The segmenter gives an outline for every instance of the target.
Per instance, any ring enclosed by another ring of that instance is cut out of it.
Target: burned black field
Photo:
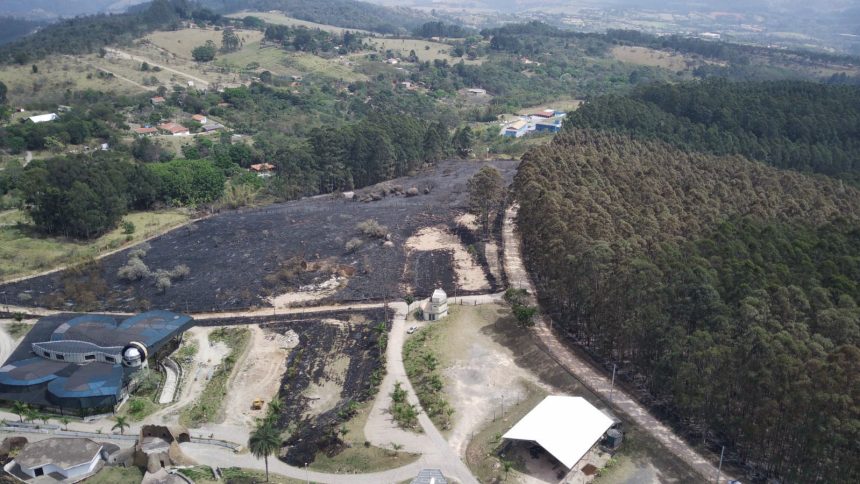
[[[229,310],[271,306],[269,297],[333,279],[339,281],[337,287],[314,302],[342,303],[401,298],[406,284],[416,297],[427,297],[437,285],[452,294],[457,291],[451,257],[444,251],[414,253],[408,261],[404,241],[423,227],[443,225],[455,230],[454,217],[466,209],[468,179],[482,166],[480,162],[444,162],[413,177],[400,179],[357,191],[352,200],[334,194],[264,207],[223,213],[170,232],[149,242],[144,255],[139,252],[140,247],[128,249],[84,266],[1,286],[0,292],[9,302],[77,311],[137,311],[153,308],[190,312]],[[146,274],[120,277],[120,267],[129,266],[136,250]],[[371,219],[388,229],[380,236],[368,235],[357,228],[358,223]],[[516,161],[492,162],[509,181],[514,173]],[[490,275],[491,289],[497,289]]]
[[[197,321],[200,325],[217,326],[257,324],[283,335],[292,330],[299,336],[299,344],[287,358],[286,371],[277,394],[283,404],[276,424],[280,429],[290,431],[290,436],[283,444],[282,459],[288,463],[299,466],[313,461],[320,450],[332,456],[342,450],[344,445],[337,430],[354,415],[356,405],[374,397],[384,374],[384,355],[392,313],[387,314],[381,309],[334,313],[285,316],[266,316],[250,318],[226,318]],[[312,407],[315,398],[306,394],[311,387],[323,387],[332,383],[337,393],[330,407],[314,413]],[[345,360],[349,363],[339,370],[334,367]]]

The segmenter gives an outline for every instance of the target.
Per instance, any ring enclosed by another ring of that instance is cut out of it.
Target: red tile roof
[[[170,132],[173,134],[184,132],[188,132],[189,129],[177,123],[170,122],[159,125],[157,129]]]

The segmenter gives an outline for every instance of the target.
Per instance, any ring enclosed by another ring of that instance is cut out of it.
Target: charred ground
[[[394,180],[358,191],[351,200],[340,195],[327,195],[255,209],[222,213],[168,233],[149,242],[149,250],[140,258],[151,273],[174,271],[178,266],[187,266],[189,274],[175,278],[168,288],[158,287],[156,276],[130,281],[120,277],[117,271],[128,263],[134,247],[83,266],[1,286],[0,294],[9,304],[82,310],[137,311],[154,307],[190,312],[225,310],[270,306],[268,297],[341,276],[343,282],[323,299],[331,303],[399,298],[407,284],[416,297],[427,297],[439,284],[451,294],[457,292],[450,255],[414,253],[408,259],[404,241],[422,227],[445,225],[468,244],[472,243],[454,224],[455,215],[467,209],[467,180],[484,164],[479,162],[445,161],[412,177]],[[376,238],[363,235],[355,226],[360,222],[372,219],[387,228],[387,237]],[[516,161],[491,161],[509,181],[515,171]],[[348,251],[347,243],[353,239],[361,239],[360,246]],[[493,290],[497,289],[495,281],[485,269]],[[482,254],[477,257],[486,269]]]

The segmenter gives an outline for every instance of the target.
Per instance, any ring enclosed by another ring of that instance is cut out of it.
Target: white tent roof
[[[53,121],[59,119],[59,116],[55,113],[51,113],[47,114],[39,115],[30,117],[29,120],[34,123],[39,123]]]
[[[613,420],[581,397],[557,396],[548,396],[502,437],[506,439],[532,441],[538,444],[569,469],[577,463],[613,424]]]

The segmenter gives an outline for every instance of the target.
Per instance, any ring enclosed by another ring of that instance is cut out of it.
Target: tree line
[[[15,187],[23,193],[26,210],[37,229],[46,234],[82,238],[96,237],[114,228],[129,210],[145,210],[157,203],[179,205],[207,203],[216,200],[224,190],[225,174],[208,160],[181,160],[143,165],[128,162],[111,153],[98,152],[92,155],[65,156],[33,161],[17,174]]]
[[[860,87],[827,85],[797,81],[731,83],[725,80],[714,79],[698,83],[656,84],[636,88],[629,96],[611,96],[595,98],[570,115],[566,126],[573,128],[589,128],[613,130],[651,139],[659,139],[684,149],[709,152],[720,155],[739,154],[782,168],[825,174],[860,184]]]
[[[114,15],[100,15],[86,16],[63,20],[45,27],[37,33],[0,46],[0,64],[13,62],[22,64],[54,54],[78,55],[95,52],[106,46],[131,41],[149,32],[162,28],[176,27],[181,19],[193,19],[196,12],[202,12],[194,3],[187,0],[153,0],[146,8],[129,13]]]
[[[527,263],[535,278],[543,304],[568,335],[608,369],[618,363],[619,375],[639,393],[641,399],[690,438],[727,447],[729,460],[757,467],[788,482],[856,482],[860,477],[860,347],[860,223],[860,192],[836,181],[779,170],[741,158],[682,151],[663,142],[572,128],[524,156],[514,187],[520,205],[519,220]]]

